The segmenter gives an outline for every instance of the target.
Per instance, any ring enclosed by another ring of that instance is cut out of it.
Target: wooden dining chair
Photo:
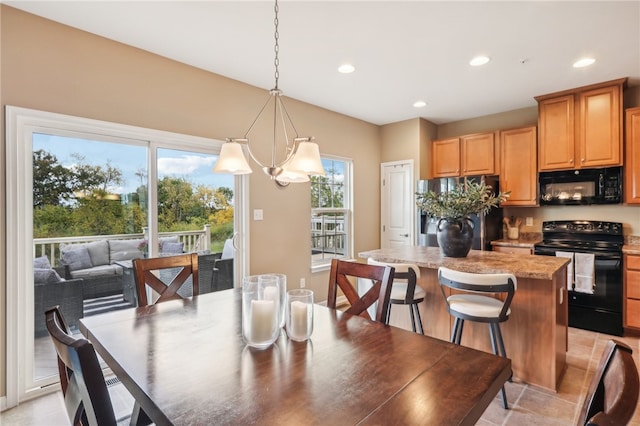
[[[584,401],[578,421],[578,426],[591,425],[626,425],[632,418],[638,404],[639,394],[639,377],[637,367],[634,361],[631,348],[622,342],[614,340],[609,340],[597,367]]]
[[[56,350],[61,385],[66,409],[70,420],[73,425],[116,425],[116,419],[107,386],[93,346],[89,341],[83,338],[76,339],[72,336],[58,305],[45,311],[46,327]]]
[[[199,294],[198,257],[197,253],[190,253],[181,255],[152,258],[142,258],[133,260],[134,273],[138,300],[138,306],[144,306],[169,300],[179,299],[190,296],[195,296]],[[154,302],[150,303],[147,294],[147,286],[160,295]],[[191,283],[192,291],[185,295],[181,295],[179,291]]]
[[[375,320],[384,324],[388,324],[389,316],[389,308],[393,277],[395,269],[390,266],[379,266],[341,260],[333,259],[331,265],[327,306],[332,309],[336,309],[338,289],[342,291],[350,304],[349,308],[345,312],[371,319],[367,309],[377,302]],[[359,278],[372,280],[373,285],[363,296],[359,295],[354,282]]]

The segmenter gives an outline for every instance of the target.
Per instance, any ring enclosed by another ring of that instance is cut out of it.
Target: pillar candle
[[[303,340],[307,338],[307,330],[308,326],[307,323],[308,319],[307,312],[307,304],[303,302],[299,301],[291,301],[290,312],[291,317],[290,322],[291,328],[290,333],[293,338]]]
[[[253,342],[264,342],[270,340],[274,331],[276,319],[277,318],[275,304],[274,300],[251,300],[251,334]]]

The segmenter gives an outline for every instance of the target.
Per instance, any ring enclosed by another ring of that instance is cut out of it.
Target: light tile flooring
[[[606,342],[611,336],[593,332],[569,328],[569,351],[567,355],[568,366],[558,392],[554,393],[520,383],[507,383],[506,388],[510,409],[504,411],[497,396],[477,424],[481,426],[498,425],[575,425],[587,389],[603,350]],[[17,407],[0,414],[0,425],[7,426],[22,425],[35,425],[52,426],[68,424],[60,392],[52,394],[24,403]],[[121,384],[111,389],[116,410],[119,416],[132,406],[132,401]],[[636,365],[640,365],[640,339],[633,337],[612,337],[628,344],[633,348]],[[640,426],[640,410],[637,410],[630,425]]]

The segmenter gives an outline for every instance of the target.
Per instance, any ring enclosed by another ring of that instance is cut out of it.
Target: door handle
[[[409,234],[402,234],[399,236],[405,237],[409,237]]]

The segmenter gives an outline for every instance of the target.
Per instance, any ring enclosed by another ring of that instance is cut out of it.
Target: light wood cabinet
[[[628,204],[640,204],[640,107],[626,109],[626,119],[625,123],[626,131],[626,139],[625,143],[626,147],[625,164],[624,172],[625,176],[625,202]]]
[[[432,141],[431,146],[431,177],[435,178],[446,177],[493,175],[497,172],[496,166],[497,162],[496,158],[497,152],[496,148],[495,133],[489,132],[462,136],[454,138]]]
[[[533,249],[526,247],[501,246],[494,245],[492,248],[492,251],[512,254],[525,255],[529,255],[533,254]]]
[[[539,105],[538,129],[539,133],[538,148],[538,167],[539,171],[617,166],[622,165],[622,94],[627,78],[615,80],[556,93],[535,97]]]
[[[455,177],[460,176],[460,142],[458,137],[441,140],[432,141],[431,146],[431,173],[433,178],[444,177]]]
[[[500,131],[500,149],[501,153],[500,172],[500,191],[511,191],[506,201],[502,202],[500,206],[537,206],[537,188],[536,135],[536,126],[530,126],[521,128]]]
[[[624,327],[636,331],[640,331],[640,255],[630,255],[624,254],[624,261],[625,268],[624,277],[624,300],[623,319]]]

